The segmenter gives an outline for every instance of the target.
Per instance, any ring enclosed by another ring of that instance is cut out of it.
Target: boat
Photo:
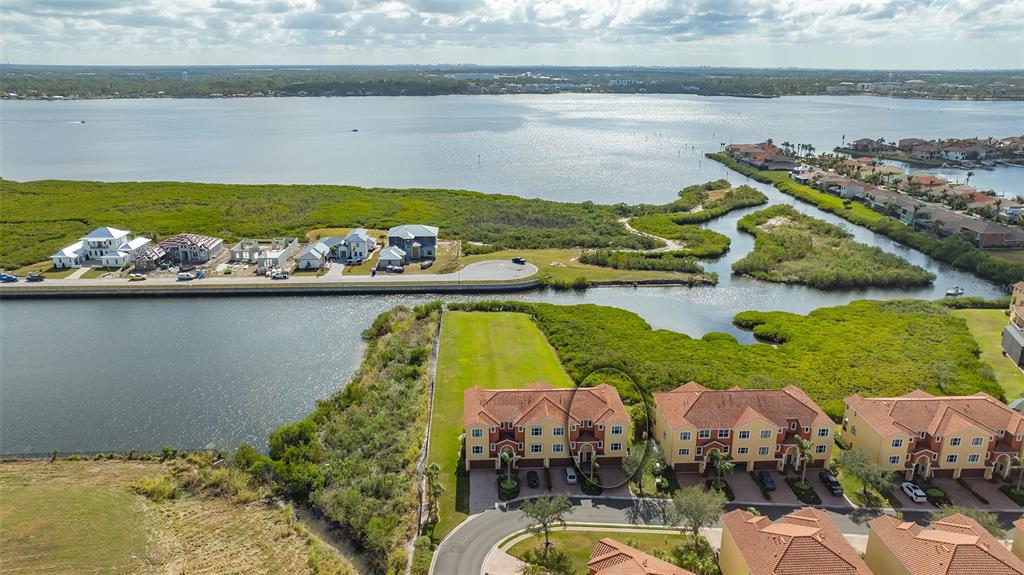
[[[956,286],[949,290],[947,290],[945,295],[948,297],[958,297],[964,295],[965,291],[963,287]]]

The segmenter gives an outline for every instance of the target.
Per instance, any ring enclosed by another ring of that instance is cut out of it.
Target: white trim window
[[[679,448],[677,452],[679,456],[689,456],[690,452],[690,448]]]
[[[683,441],[690,441],[692,436],[691,432],[687,431],[682,431],[684,432],[680,432],[680,440]]]
[[[556,437],[564,436],[565,430],[565,428],[561,426],[557,426],[552,429],[552,435]]]
[[[612,435],[619,435],[623,434],[624,429],[622,425],[612,425],[610,430]]]
[[[738,432],[738,439],[742,440],[749,439],[750,437],[750,431],[748,430],[742,430]]]
[[[555,453],[563,453],[565,445],[561,443],[557,443],[552,445],[552,452]]]
[[[972,446],[973,446],[977,447],[982,445],[984,440],[984,438],[980,437],[974,437],[972,440]]]
[[[496,433],[497,430],[495,426],[491,426],[490,429],[490,433]]]
[[[980,460],[980,454],[975,453],[973,454],[969,454],[968,459],[968,463],[978,463]]]
[[[737,454],[740,455],[745,455],[749,453],[749,448],[745,447],[741,447],[737,448]]]
[[[902,448],[903,446],[903,439],[893,439],[891,443],[892,448]]]
[[[794,432],[797,428],[797,423],[795,422],[791,422],[789,428],[790,430],[794,430]]]
[[[803,428],[803,432],[806,433],[810,433],[811,429],[810,426],[804,426]]]
[[[946,459],[946,463],[954,464],[957,463],[958,459],[958,455],[956,454],[949,454]]]
[[[769,454],[769,448],[765,446],[763,446],[758,448],[758,455],[763,456],[765,456]]]
[[[819,428],[818,431],[818,437],[828,437],[829,435],[829,428],[825,427],[823,428]]]
[[[496,444],[492,443],[491,443],[489,447],[490,447],[490,451],[495,451],[496,447]]]
[[[571,424],[570,429],[572,431],[577,431],[578,428],[576,424]]]
[[[717,438],[722,439],[729,438],[730,436],[731,431],[728,429],[719,429],[717,433]]]
[[[610,444],[610,451],[621,451],[623,445],[619,442],[614,442]]]
[[[603,431],[605,428],[604,424],[600,424],[597,426],[597,430],[599,431]]]
[[[482,438],[483,436],[483,430],[478,428],[475,428],[471,430],[471,437],[474,438]]]
[[[706,439],[710,438],[710,430],[708,429],[700,429],[698,433],[698,438],[702,439]]]
[[[603,441],[599,441],[598,444],[598,449],[603,449]]]
[[[815,453],[819,454],[823,454],[825,453],[827,449],[827,445],[817,445],[815,449]]]
[[[960,437],[951,437],[949,441],[949,445],[953,447],[960,446],[962,441]]]
[[[531,427],[531,436],[534,437],[539,437],[543,436],[543,428],[541,427]]]
[[[760,438],[763,439],[771,439],[772,434],[772,430],[762,430],[760,434]]]
[[[899,464],[901,459],[899,455],[889,456],[889,464]]]
[[[479,455],[483,454],[483,446],[478,445],[474,445],[473,447],[472,445],[472,454],[475,455]]]
[[[516,426],[516,431],[521,433],[522,432],[524,431],[524,427],[522,426]]]
[[[541,444],[531,444],[530,449],[530,453],[533,454],[539,454],[543,452],[543,445]]]
[[[703,454],[703,448],[699,446],[697,448],[696,446],[695,455],[698,456],[702,456]]]
[[[575,450],[577,445],[576,442],[570,442],[570,449]]]

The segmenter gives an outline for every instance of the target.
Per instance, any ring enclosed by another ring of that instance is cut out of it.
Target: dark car
[[[819,473],[819,477],[826,488],[832,496],[843,496],[844,491],[842,486],[834,475],[829,470],[821,470]]]
[[[529,487],[534,488],[538,488],[540,484],[539,479],[539,474],[535,471],[531,470],[527,472],[527,482]]]
[[[769,472],[764,470],[761,470],[756,473],[758,479],[767,491],[773,491],[777,488],[773,477]]]
[[[45,279],[43,275],[36,273],[30,273],[26,278],[28,282],[41,282]]]
[[[521,265],[525,265],[526,261],[524,258],[520,257],[516,256],[518,257],[513,257],[511,261],[516,264]]]

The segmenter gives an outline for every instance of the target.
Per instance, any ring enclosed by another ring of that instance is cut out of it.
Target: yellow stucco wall
[[[848,428],[843,434],[843,439],[849,443],[853,449],[862,450],[869,460],[878,465],[887,469],[902,471],[905,467],[905,458],[910,437],[906,434],[899,433],[886,437],[876,430],[873,425],[852,409],[846,409],[844,416]],[[890,463],[890,456],[899,456],[899,463]],[[893,440],[903,441],[900,447],[893,447]]]
[[[1016,531],[1012,547],[1012,552],[1018,557],[1024,560],[1024,529],[1018,528]]]
[[[874,530],[869,530],[869,536],[864,559],[871,571],[876,574],[893,575],[910,575],[909,571],[889,549]]]
[[[733,537],[728,529],[723,529],[722,534],[719,562],[722,575],[750,575],[750,570],[738,548]]]
[[[547,466],[549,459],[567,458],[571,457],[570,444],[570,432],[564,420],[545,418],[536,422],[524,426],[523,449],[522,457],[529,459],[544,459]],[[625,457],[628,450],[631,433],[630,421],[607,421],[604,439],[604,457]],[[466,426],[465,431],[466,455],[467,461],[496,460],[497,458],[490,456],[489,432],[490,427],[481,424]],[[541,436],[532,436],[532,428],[540,428]],[[612,433],[614,426],[622,426],[621,434]],[[473,429],[481,430],[479,438],[473,438]],[[536,453],[532,451],[532,445],[540,445],[540,452]],[[479,446],[481,453],[473,454],[473,446]],[[563,435],[558,436],[554,435],[556,428],[562,430]],[[555,452],[555,445],[562,445],[562,452]]]

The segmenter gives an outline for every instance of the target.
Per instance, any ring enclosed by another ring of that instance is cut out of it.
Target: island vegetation
[[[967,238],[957,235],[941,238],[933,234],[917,230],[856,202],[849,202],[793,181],[785,171],[761,171],[739,163],[724,153],[708,153],[706,157],[720,162],[732,169],[757,181],[772,184],[781,191],[818,207],[924,253],[940,261],[962,270],[968,271],[1002,286],[1009,292],[1012,284],[1024,276],[1024,262],[1016,262],[1004,259],[1003,252],[980,249]]]
[[[636,314],[621,309],[589,305],[561,306],[539,303],[511,302],[480,302],[449,304],[452,309],[488,311],[515,311],[530,314],[553,347],[571,377],[578,382],[600,368],[616,368],[630,375],[646,393],[671,389],[689,380],[717,389],[781,387],[790,384],[800,386],[832,417],[838,420],[843,410],[842,398],[856,393],[875,396],[900,395],[918,388],[941,395],[985,392],[999,398],[1005,397],[989,366],[978,359],[979,348],[962,319],[943,306],[926,301],[898,300],[894,301],[856,301],[844,306],[817,309],[806,316],[782,312],[743,311],[733,318],[736,325],[752,331],[759,340],[773,344],[742,345],[725,333],[709,333],[698,339],[666,330],[654,330]],[[626,388],[623,395],[634,394]]]
[[[802,284],[824,289],[862,287],[906,287],[928,285],[934,281],[935,275],[877,247],[860,244],[852,239],[852,234],[843,228],[801,213],[789,205],[776,205],[743,217],[738,223],[738,228],[755,236],[755,247],[751,252],[732,265],[733,272],[772,282]]]
[[[644,252],[613,250],[593,250],[584,252],[580,258],[581,263],[616,269],[673,271],[695,274],[703,274],[712,279],[712,283],[717,279],[713,273],[705,273],[699,262],[684,251],[660,252]]]

